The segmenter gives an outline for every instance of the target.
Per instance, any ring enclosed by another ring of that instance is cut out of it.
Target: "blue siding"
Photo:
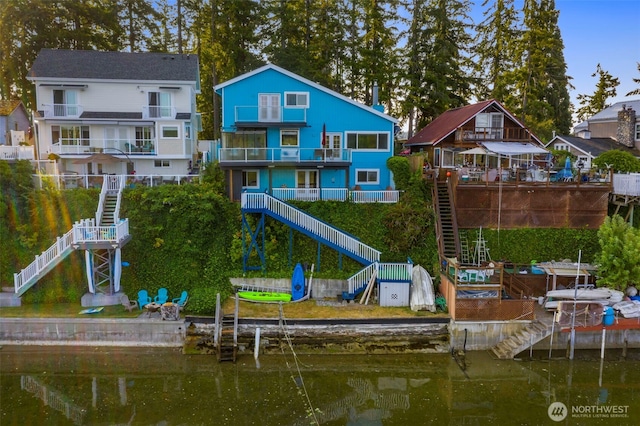
[[[223,131],[235,131],[236,107],[258,107],[259,94],[280,94],[280,106],[284,108],[285,92],[305,92],[309,94],[308,100],[309,104],[306,114],[306,126],[300,127],[290,126],[299,130],[299,149],[317,149],[322,147],[321,142],[324,125],[327,133],[340,133],[342,138],[342,149],[347,149],[347,132],[375,132],[388,134],[388,145],[386,150],[352,151],[352,165],[349,171],[349,185],[352,189],[356,184],[356,169],[378,170],[379,183],[375,184],[359,185],[364,189],[384,189],[392,184],[390,171],[386,168],[386,161],[393,153],[393,138],[394,122],[391,117],[381,115],[372,108],[358,106],[331,92],[325,92],[304,81],[299,80],[272,68],[267,68],[261,72],[239,79],[221,89],[223,114],[222,119]],[[320,170],[320,185],[325,188],[346,186],[344,172],[333,170]],[[295,169],[276,169],[272,173],[272,187],[277,188],[285,185],[291,188],[295,187]],[[280,148],[280,130],[287,127],[286,123],[280,123],[278,127],[270,127],[267,132],[267,148]],[[261,189],[267,190],[269,183],[266,174],[260,178]]]

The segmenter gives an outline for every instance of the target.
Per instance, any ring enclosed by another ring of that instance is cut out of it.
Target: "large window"
[[[281,146],[292,146],[297,147],[299,144],[299,131],[296,129],[282,129],[281,132]]]
[[[89,126],[51,126],[52,137],[52,141],[54,144],[59,143],[62,145],[77,145],[90,146],[90,135]]]
[[[475,118],[476,134],[482,134],[487,139],[498,139],[502,137],[502,131],[504,120],[504,114],[495,112],[491,113],[478,113]]]
[[[246,170],[242,172],[242,188],[259,188],[259,172],[256,170]]]
[[[280,102],[280,94],[259,94],[259,122],[278,122],[281,120],[280,109],[281,109]]]
[[[309,108],[309,97],[307,92],[285,92],[285,107]]]
[[[145,149],[149,149],[153,145],[154,139],[154,128],[149,126],[150,127],[135,127],[135,143],[136,147]]]
[[[356,184],[379,184],[379,169],[356,169]]]
[[[361,133],[347,133],[347,147],[351,149],[364,150],[389,150],[389,133],[369,133],[363,132]]]
[[[266,148],[266,131],[263,129],[255,129],[253,130],[246,130],[238,131],[234,133],[226,132],[222,134],[223,148]]]

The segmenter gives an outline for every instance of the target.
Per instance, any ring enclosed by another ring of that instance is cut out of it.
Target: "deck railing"
[[[222,163],[235,162],[258,163],[302,163],[307,162],[318,163],[345,162],[351,162],[351,149],[330,149],[286,147],[280,148],[221,148],[219,151],[219,161]]]
[[[0,146],[0,160],[35,160],[34,150],[34,146]]]
[[[290,205],[267,194],[261,193],[242,193],[241,206],[244,209],[267,210],[276,216],[280,219],[290,223],[333,246],[353,255],[357,258],[362,259],[367,263],[378,262],[380,257],[380,251],[368,246],[340,230],[329,225]]]
[[[370,191],[354,190],[349,190],[346,188],[274,188],[271,192],[274,197],[286,201],[292,200],[309,201],[316,201],[320,200],[331,201],[345,201],[350,200],[356,203],[397,203],[400,196],[400,191],[394,190],[374,190]]]
[[[613,193],[618,195],[633,196],[640,196],[640,173],[633,173],[629,174],[614,174],[613,179]]]
[[[23,293],[33,284],[35,278],[39,276],[43,271],[47,271],[63,259],[80,244],[89,243],[119,242],[126,238],[129,234],[129,226],[128,219],[122,220],[115,225],[105,226],[96,226],[96,219],[84,219],[75,223],[72,229],[67,232],[64,236],[57,238],[56,242],[41,254],[35,256],[35,260],[20,272],[14,274],[14,285],[15,293],[19,295]]]

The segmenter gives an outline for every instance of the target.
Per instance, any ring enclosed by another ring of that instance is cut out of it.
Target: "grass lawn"
[[[327,306],[317,303],[314,299],[302,302],[282,304],[285,319],[300,318],[388,318],[411,317],[448,317],[447,313],[413,312],[407,307],[381,307],[377,305],[362,305],[355,303]],[[0,307],[0,317],[81,318],[135,318],[145,311],[135,309],[131,312],[126,311],[122,305],[105,306],[103,311],[95,314],[78,314],[84,308],[78,303],[60,303],[56,304],[31,304],[18,307]],[[255,303],[240,300],[239,309],[240,318],[280,318],[279,304]],[[233,313],[235,300],[230,297],[223,305],[223,312],[228,313]],[[188,304],[184,314],[189,315]]]

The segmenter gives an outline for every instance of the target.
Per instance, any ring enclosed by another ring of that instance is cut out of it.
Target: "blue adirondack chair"
[[[138,292],[138,306],[140,310],[146,305],[153,302],[147,291],[143,289]]]
[[[168,299],[168,292],[166,288],[159,288],[158,293],[153,300],[155,303],[162,304],[166,303]]]
[[[181,296],[177,298],[172,299],[172,303],[179,305],[179,309],[183,309],[186,304],[188,299],[188,295],[187,291],[182,291]]]

